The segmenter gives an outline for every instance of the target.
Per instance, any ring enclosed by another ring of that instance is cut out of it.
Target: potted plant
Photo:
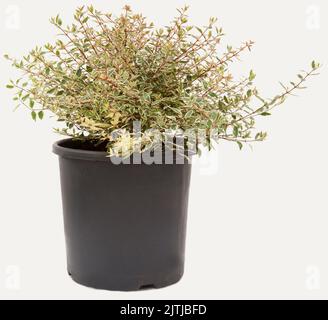
[[[282,92],[271,99],[263,99],[254,85],[255,74],[252,70],[244,79],[235,80],[230,72],[230,65],[242,52],[251,50],[253,42],[249,40],[236,49],[229,46],[220,54],[223,30],[216,26],[216,19],[211,18],[207,26],[200,28],[188,24],[187,7],[183,8],[169,26],[158,30],[140,14],[134,14],[127,5],[119,17],[103,13],[90,6],[77,8],[72,25],[65,27],[59,15],[50,22],[60,30],[56,43],[37,47],[20,61],[6,56],[24,74],[23,78],[8,83],[7,88],[16,89],[14,100],[29,110],[33,120],[43,119],[45,111],[55,116],[60,122],[57,132],[71,138],[55,142],[53,150],[59,157],[66,241],[69,274],[79,283],[92,287],[113,290],[136,290],[147,287],[163,287],[177,282],[183,274],[188,197],[192,156],[200,152],[201,146],[211,149],[219,140],[233,141],[241,149],[245,143],[265,140],[266,132],[256,132],[255,119],[260,116],[268,116],[273,108],[279,105],[296,90],[303,89],[306,80],[317,73],[320,64],[313,61],[309,71],[302,71],[295,82],[282,86]]]

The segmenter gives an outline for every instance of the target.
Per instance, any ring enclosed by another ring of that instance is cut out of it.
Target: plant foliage
[[[105,143],[109,154],[122,154],[121,147],[125,147],[125,156],[134,151],[137,144],[143,151],[153,146],[160,140],[149,129],[156,130],[162,138],[179,130],[202,130],[206,135],[205,139],[197,139],[199,143],[211,148],[210,132],[218,140],[222,139],[236,142],[241,149],[244,143],[264,140],[266,133],[255,131],[255,118],[259,116],[269,116],[272,109],[280,104],[297,89],[303,89],[306,79],[315,74],[320,65],[313,61],[310,70],[301,72],[296,81],[287,86],[282,84],[282,92],[273,98],[267,99],[262,98],[253,83],[256,76],[252,70],[245,78],[235,80],[229,70],[231,65],[243,52],[252,50],[253,41],[247,41],[238,48],[227,47],[223,53],[219,53],[223,32],[217,25],[217,19],[211,18],[207,26],[201,28],[193,26],[188,22],[187,7],[178,10],[179,14],[168,27],[157,29],[141,15],[133,13],[127,5],[120,16],[116,17],[111,14],[103,13],[90,6],[78,8],[74,16],[74,23],[65,27],[59,15],[50,20],[60,33],[56,42],[35,48],[21,60],[13,59],[6,55],[7,59],[11,60],[14,66],[23,72],[22,78],[10,82],[7,87],[16,90],[14,100],[29,109],[33,120],[43,119],[45,111],[49,111],[65,124],[58,132],[78,139],[89,140],[94,143]],[[137,137],[132,124],[137,121],[141,122],[141,134]],[[118,129],[121,129],[114,139],[112,133]]]

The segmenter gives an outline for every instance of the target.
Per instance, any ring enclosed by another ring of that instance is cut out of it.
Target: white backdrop
[[[328,175],[327,128],[328,108],[326,99],[328,47],[327,41],[328,2],[324,0],[253,0],[151,1],[147,0],[131,1],[73,1],[1,0],[0,5],[0,129],[1,138],[0,159],[0,299],[42,298],[63,299],[196,299],[265,298],[328,298],[328,226],[327,181]],[[4,53],[19,57],[36,45],[51,41],[56,32],[47,20],[60,12],[66,22],[71,22],[73,10],[79,5],[91,4],[100,9],[118,13],[126,2],[135,10],[142,12],[158,25],[166,25],[175,14],[175,8],[187,4],[191,5],[190,14],[194,24],[205,24],[209,16],[217,16],[227,35],[228,44],[237,45],[246,40],[256,40],[255,50],[250,54],[243,56],[243,62],[235,66],[236,74],[253,68],[257,74],[257,85],[268,96],[280,90],[278,82],[292,80],[299,70],[308,67],[313,58],[324,64],[320,77],[311,79],[308,90],[300,92],[300,96],[291,98],[271,117],[261,120],[259,127],[269,132],[268,140],[242,152],[233,144],[221,143],[217,152],[194,167],[191,188],[185,275],[181,282],[168,288],[134,293],[106,292],[85,288],[74,283],[66,274],[66,268],[58,166],[56,156],[51,153],[51,143],[60,137],[51,131],[56,122],[48,117],[42,122],[34,123],[23,108],[13,113],[12,92],[4,88],[9,78],[17,74],[2,57]]]

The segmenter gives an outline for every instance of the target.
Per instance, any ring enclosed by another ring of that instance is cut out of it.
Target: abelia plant
[[[51,19],[51,23],[59,30],[58,41],[34,49],[21,60],[13,59],[6,55],[13,65],[23,72],[23,77],[11,82],[6,87],[16,90],[14,100],[29,110],[34,120],[43,119],[45,111],[54,115],[65,125],[56,131],[62,134],[94,144],[104,146],[109,155],[127,156],[136,150],[143,151],[162,145],[161,141],[169,141],[168,137],[179,134],[186,140],[187,136],[186,132],[192,130],[204,133],[196,137],[196,146],[201,145],[211,148],[213,140],[226,140],[236,142],[240,148],[246,143],[265,140],[266,132],[257,132],[255,128],[255,119],[259,116],[269,116],[273,108],[281,104],[298,89],[304,89],[304,83],[309,77],[317,74],[319,64],[313,61],[310,70],[299,73],[296,81],[292,82],[287,86],[282,84],[282,92],[270,99],[263,98],[254,84],[255,74],[252,70],[244,78],[235,80],[230,71],[230,65],[245,51],[250,51],[253,45],[252,41],[245,42],[238,48],[228,47],[221,53],[223,30],[217,26],[217,19],[211,18],[206,27],[195,27],[188,22],[187,7],[178,10],[179,14],[168,27],[157,29],[140,14],[134,14],[127,5],[120,16],[116,17],[111,14],[100,12],[91,6],[78,8],[74,16],[74,23],[66,27],[59,16]],[[132,129],[137,122],[140,127],[140,133]],[[170,147],[175,148],[177,144],[173,142]]]

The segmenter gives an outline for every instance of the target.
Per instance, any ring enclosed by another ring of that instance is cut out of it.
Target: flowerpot
[[[59,157],[67,259],[68,274],[79,284],[100,289],[127,291],[139,290],[145,288],[160,288],[176,283],[181,279],[184,269],[186,226],[191,164],[119,164],[115,164],[107,157],[105,152],[95,150],[71,139],[67,139],[54,143],[53,150]]]

